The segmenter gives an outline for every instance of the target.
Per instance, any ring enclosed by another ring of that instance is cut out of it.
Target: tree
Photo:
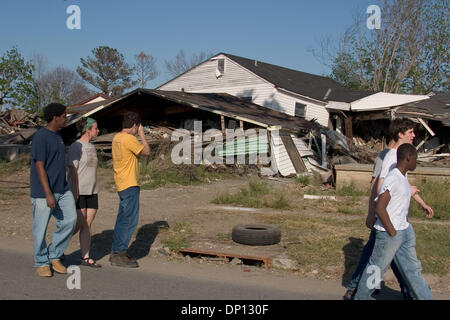
[[[137,82],[140,88],[145,88],[147,82],[152,80],[156,78],[159,74],[159,72],[155,64],[157,60],[153,56],[145,54],[142,50],[139,54],[135,55],[136,64],[134,66],[135,74],[137,78]]]
[[[131,79],[134,70],[126,63],[122,54],[115,49],[105,46],[100,46],[92,50],[93,57],[80,58],[82,66],[77,68],[77,72],[81,77],[83,79],[106,94],[114,96],[121,95],[125,90],[134,86],[137,83]]]
[[[33,55],[32,59],[32,63],[34,67],[33,74],[33,78],[36,80],[40,79],[48,70],[48,60],[43,56],[36,52]]]
[[[431,91],[449,90],[448,77],[450,38],[449,10],[446,0],[384,0],[380,6],[382,14],[381,29],[370,30],[366,25],[367,16],[359,16],[354,24],[347,31],[340,41],[339,48],[328,57],[331,62],[331,77],[349,88],[398,93],[406,93],[425,94]]]
[[[193,54],[190,60],[188,61],[183,50],[180,50],[173,60],[166,60],[165,63],[166,69],[170,76],[175,77],[183,73],[202,62],[208,58],[212,56],[212,52],[208,54],[202,51],[197,54]]]
[[[450,11],[447,0],[436,0],[438,1],[427,2],[423,8],[424,22],[424,27],[427,32],[423,41],[424,45],[420,50],[421,54],[418,58],[418,62],[411,72],[408,85],[413,88],[413,93],[427,93],[434,90],[441,91],[450,91],[450,86],[448,79],[450,55],[449,53],[450,43]]]
[[[41,106],[44,106],[52,102],[58,102],[67,105],[73,105],[87,98],[93,94],[84,84],[81,78],[73,71],[62,67],[58,67],[53,70],[44,74],[38,79],[36,79]]]
[[[25,61],[16,47],[14,47],[5,53],[0,59],[0,111],[3,105],[10,105],[14,107],[18,107],[32,112],[37,111],[39,103],[35,84],[32,76],[34,68],[30,62]]]

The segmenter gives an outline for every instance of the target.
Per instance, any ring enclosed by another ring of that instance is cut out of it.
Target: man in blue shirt
[[[30,175],[30,182],[31,200],[33,207],[33,229],[35,266],[40,277],[52,277],[51,266],[54,272],[65,274],[68,270],[60,263],[60,258],[69,244],[77,219],[75,201],[66,179],[65,162],[65,146],[61,136],[58,131],[65,126],[67,120],[66,115],[66,107],[57,103],[51,103],[44,110],[44,118],[48,124],[37,131],[33,137],[32,144]],[[53,234],[51,243],[47,246],[45,238],[48,225],[51,215],[57,219],[57,229]]]

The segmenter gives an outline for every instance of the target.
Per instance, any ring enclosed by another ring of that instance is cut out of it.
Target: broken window
[[[305,118],[306,112],[306,105],[301,103],[296,102],[295,105],[295,116]]]
[[[224,73],[224,63],[225,59],[218,59],[218,64],[217,69],[218,67],[218,72],[222,74]]]

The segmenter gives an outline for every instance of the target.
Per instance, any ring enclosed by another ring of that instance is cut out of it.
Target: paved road
[[[143,299],[180,300],[267,300],[340,299],[342,294],[342,287],[336,282],[329,282],[327,286],[323,287],[323,281],[306,279],[301,280],[291,277],[287,278],[260,272],[255,268],[241,268],[234,266],[190,264],[159,259],[144,258],[139,261],[141,267],[136,269],[124,269],[110,266],[106,257],[100,261],[103,265],[101,269],[96,269],[80,266],[80,281],[81,289],[68,290],[67,283],[70,277],[74,275],[62,275],[56,274],[51,278],[39,278],[34,272],[32,254],[6,249],[0,249],[0,288],[0,299]],[[64,263],[68,265],[79,263],[70,259]],[[75,285],[75,280],[69,282]]]

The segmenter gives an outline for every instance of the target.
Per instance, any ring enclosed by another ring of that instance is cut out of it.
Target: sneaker
[[[41,277],[52,277],[52,273],[49,266],[47,265],[42,266],[38,267],[36,273]]]
[[[116,253],[118,254],[111,253],[109,260],[110,261],[112,266],[124,267],[131,268],[135,268],[139,267],[138,263],[137,263],[136,259],[132,258],[129,257],[126,251],[122,251],[124,252]]]
[[[55,259],[57,260],[51,260],[52,269],[56,272],[62,274],[67,274],[67,269],[64,267],[59,259]]]
[[[354,296],[356,292],[356,290],[347,290],[343,297],[344,300],[353,300],[354,298]]]

